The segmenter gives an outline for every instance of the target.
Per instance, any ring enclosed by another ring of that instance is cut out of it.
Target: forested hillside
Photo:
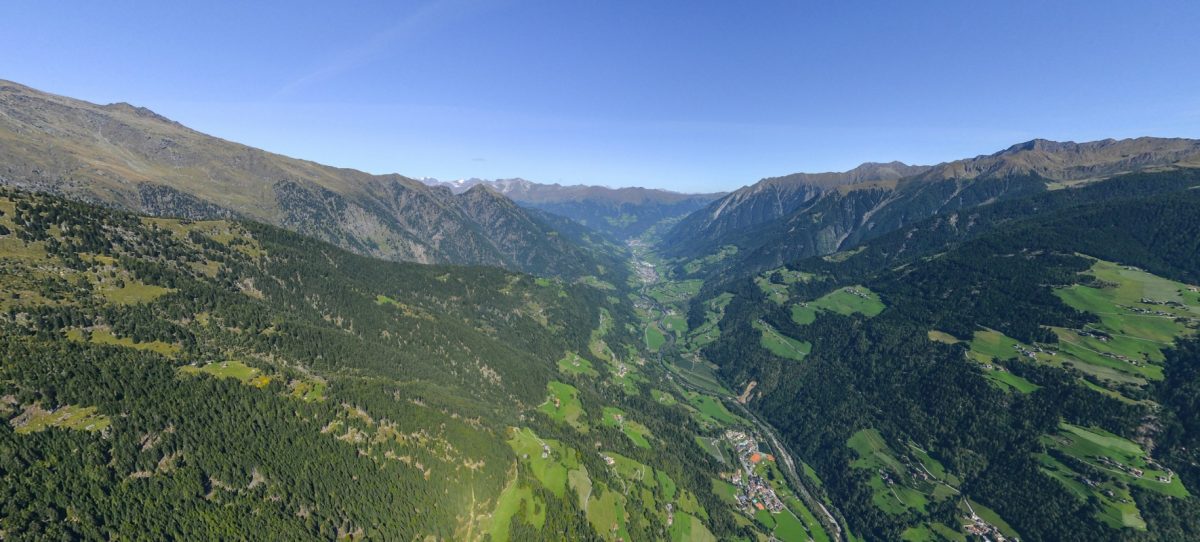
[[[0,192],[0,450],[0,531],[6,539],[361,539],[412,540],[709,539],[747,533],[711,491],[720,463],[693,443],[701,428],[684,407],[650,392],[652,369],[642,357],[632,311],[609,287],[597,287],[479,267],[427,266],[376,261],[274,227],[236,221],[196,221],[144,217],[30,193]]]
[[[1051,192],[937,216],[843,253],[804,260],[755,277],[709,287],[692,302],[688,325],[697,327],[712,319],[712,300],[722,300],[719,337],[702,350],[725,381],[741,390],[753,409],[777,427],[800,458],[810,463],[857,534],[880,540],[961,539],[964,524],[1024,540],[1185,540],[1200,536],[1200,503],[1196,497],[1194,398],[1197,330],[1200,326],[1200,200],[1194,171],[1126,176],[1078,189]]]

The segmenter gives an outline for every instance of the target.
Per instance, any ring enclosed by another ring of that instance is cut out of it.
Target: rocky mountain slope
[[[664,237],[663,253],[676,258],[700,258],[734,245],[737,249],[736,262],[725,267],[761,270],[811,256],[828,254],[852,247],[927,217],[1053,189],[1061,189],[1127,172],[1200,166],[1200,140],[1142,138],[1077,144],[1034,140],[988,155],[921,168],[891,168],[876,174],[797,176],[766,180],[738,191],[685,218]]]
[[[464,192],[476,186],[484,185],[508,197],[524,207],[537,209],[569,218],[617,241],[639,236],[651,227],[664,221],[686,215],[721,197],[723,193],[701,194],[686,194],[664,190],[635,187],[612,188],[600,186],[544,184],[517,178],[491,181],[473,178],[447,182],[434,179],[422,179],[427,184],[449,188],[456,193]]]
[[[704,254],[730,243],[733,237],[793,213],[820,196],[841,186],[851,185],[888,186],[901,178],[925,171],[926,166],[912,166],[899,162],[885,163],[865,163],[847,172],[811,173],[798,173],[780,177],[768,178],[733,192],[685,218],[664,236],[663,248],[669,255]]]
[[[493,213],[521,214],[520,209],[502,207],[489,211],[479,205],[504,205],[499,199],[477,201],[468,211],[450,190],[434,188],[400,175],[373,175],[278,155],[197,132],[145,109],[123,104],[98,105],[41,92],[15,83],[0,81],[0,184],[48,192],[151,214],[196,218],[241,217],[278,225],[334,243],[366,255],[402,261],[492,265],[553,275],[579,276],[596,273],[595,264],[585,252],[563,243],[548,241],[548,225],[531,216],[483,225],[472,218]]]

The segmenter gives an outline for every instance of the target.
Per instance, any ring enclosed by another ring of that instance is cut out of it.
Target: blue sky
[[[688,191],[728,190],[770,176],[800,171],[844,170],[864,161],[931,163],[991,152],[1034,137],[1080,141],[1148,135],[1200,138],[1200,2],[1001,2],[979,1],[851,2],[608,1],[234,2],[45,2],[16,0],[0,4],[0,78],[99,103],[125,101],[148,107],[201,131],[284,154],[377,173],[396,172],[415,177],[521,177],[544,182],[653,186]]]

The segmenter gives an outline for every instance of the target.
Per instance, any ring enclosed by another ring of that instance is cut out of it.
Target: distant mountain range
[[[684,219],[666,234],[661,248],[666,255],[679,258],[695,258],[736,247],[738,254],[729,264],[747,271],[765,269],[807,257],[837,252],[936,214],[1044,191],[1059,189],[1123,173],[1185,167],[1200,167],[1200,140],[1144,138],[1083,143],[1032,140],[992,154],[930,166],[912,166],[897,162],[885,164],[868,163],[843,173],[799,174],[769,178],[729,194]]]
[[[548,224],[501,197],[490,197],[484,192],[453,193],[400,175],[375,175],[282,156],[200,133],[145,109],[122,103],[103,106],[42,92],[15,83],[0,81],[0,183],[151,214],[195,218],[239,217],[277,225],[374,257],[424,263],[482,264],[552,275],[577,276],[597,274],[599,269],[616,269],[592,249],[563,241]]]
[[[610,188],[602,186],[543,184],[518,178],[493,180],[471,179],[448,181],[427,178],[421,180],[432,186],[445,187],[456,193],[462,193],[476,186],[485,186],[508,197],[524,207],[537,209],[567,217],[615,240],[622,240],[640,235],[662,221],[686,215],[721,197],[725,193],[688,194],[658,189],[635,187]]]

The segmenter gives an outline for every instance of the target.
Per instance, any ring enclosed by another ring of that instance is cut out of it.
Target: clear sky
[[[1078,141],[1146,135],[1200,137],[1200,2],[1033,1],[743,2],[726,1],[536,1],[438,0],[414,2],[325,1],[153,2],[9,0],[0,4],[0,78],[99,103],[123,101],[145,106],[201,131],[284,154],[377,173],[396,172],[415,177],[521,177],[544,182],[655,186],[687,191],[731,189],[765,177],[800,171],[844,170],[864,161],[936,162],[987,153],[1036,137]]]

